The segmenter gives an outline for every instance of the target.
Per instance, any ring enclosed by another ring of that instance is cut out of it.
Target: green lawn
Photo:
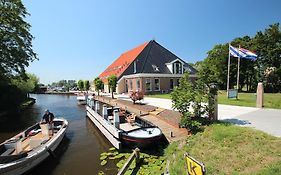
[[[234,99],[228,99],[226,96],[226,91],[219,91],[218,96],[218,103],[221,104],[226,104],[231,105],[242,106],[255,107],[256,105],[256,98],[255,93],[239,93],[239,98],[238,100]],[[264,107],[267,108],[272,108],[281,109],[281,93],[265,93],[264,96]],[[158,94],[154,95],[147,95],[146,97],[158,98],[171,99],[170,94]]]
[[[210,126],[207,126],[204,132],[193,135],[185,140],[186,141],[175,142],[169,145],[165,150],[165,154],[170,163],[170,175],[186,174],[186,165],[183,156],[186,152],[199,161],[205,164],[208,175],[229,174],[247,174],[264,175],[281,174],[281,139],[250,128],[224,124],[214,124]]]

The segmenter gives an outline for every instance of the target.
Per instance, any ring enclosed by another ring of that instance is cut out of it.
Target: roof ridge
[[[149,55],[150,51],[151,51],[152,45],[153,42],[156,42],[154,40],[152,40],[147,44],[147,46],[149,45],[149,49],[145,57],[145,60],[142,68],[141,73],[144,71],[145,65],[146,64],[148,58],[148,55]],[[150,44],[150,45],[149,44]]]

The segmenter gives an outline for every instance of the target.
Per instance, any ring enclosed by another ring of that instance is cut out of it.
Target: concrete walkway
[[[257,129],[278,137],[281,137],[281,110],[279,109],[262,109],[251,107],[246,107],[227,105],[223,105],[219,104],[218,107],[218,116],[219,120],[232,123],[237,125],[256,128]],[[142,103],[166,109],[172,109],[172,101],[169,99],[151,98],[145,97]],[[125,95],[119,95],[118,97],[125,100],[131,100]]]

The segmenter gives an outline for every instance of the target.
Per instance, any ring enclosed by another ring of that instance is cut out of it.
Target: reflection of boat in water
[[[99,101],[93,100],[95,101],[89,101],[89,105],[87,105],[87,115],[95,124],[114,146],[119,149],[123,146],[146,148],[152,145],[157,144],[162,137],[162,131],[158,127],[147,121],[135,115],[122,110],[118,107],[113,107],[103,103]]]
[[[46,159],[49,155],[53,155],[53,151],[57,148],[64,136],[65,135],[68,124],[67,120],[63,119],[55,118],[52,129],[49,129],[49,124],[42,124],[38,123],[32,126],[10,139],[0,144],[0,174],[8,175],[21,174],[31,169]]]
[[[85,105],[87,100],[87,94],[85,93],[77,93],[77,100],[78,104],[83,105]]]

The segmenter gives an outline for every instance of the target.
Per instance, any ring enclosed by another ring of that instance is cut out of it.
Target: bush
[[[135,103],[136,101],[141,100],[144,98],[144,94],[140,91],[131,91],[129,95],[129,96],[135,105]]]
[[[200,131],[201,127],[202,124],[193,117],[192,117],[191,113],[184,113],[182,117],[180,122],[180,126],[184,128],[188,128],[190,131],[195,132]]]

